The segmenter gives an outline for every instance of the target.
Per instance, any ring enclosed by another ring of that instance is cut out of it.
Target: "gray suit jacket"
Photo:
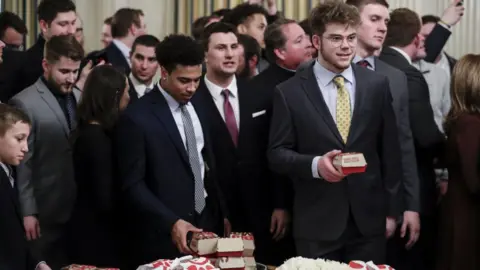
[[[412,134],[410,126],[409,109],[409,100],[407,79],[405,74],[401,71],[376,58],[375,59],[375,70],[388,78],[391,92],[393,99],[393,107],[396,117],[402,156],[403,182],[403,187],[405,210],[420,212],[420,196],[419,181],[415,151]]]
[[[12,98],[10,103],[26,112],[32,121],[32,129],[28,141],[29,151],[22,163],[17,168],[17,179],[21,209],[24,216],[37,215],[42,226],[53,224],[63,224],[68,221],[75,201],[76,190],[72,157],[72,152],[69,141],[70,132],[66,118],[57,100],[40,78],[33,84]],[[74,89],[74,94],[78,102],[80,95],[80,91]]]

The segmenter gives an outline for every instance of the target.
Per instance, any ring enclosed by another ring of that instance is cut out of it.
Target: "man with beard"
[[[144,35],[135,39],[132,48],[130,59],[132,65],[131,68],[131,72],[128,77],[130,86],[129,90],[130,100],[130,104],[131,104],[149,92],[154,88],[154,78],[158,70],[159,65],[158,64],[155,53],[155,49],[160,41],[155,37],[151,35]]]
[[[38,37],[36,43],[25,52],[21,52],[9,51],[2,69],[6,70],[0,70],[0,101],[7,102],[13,96],[32,84],[36,82],[43,72],[42,61],[44,53],[45,42],[54,36],[63,35],[73,35],[76,31],[76,21],[77,17],[75,4],[70,0],[65,1],[47,0],[42,0],[37,8],[38,20],[41,33]]]
[[[347,0],[346,3],[355,6],[360,10],[361,22],[357,30],[358,38],[357,52],[353,62],[386,76],[389,80],[390,89],[392,92],[393,102],[393,106],[396,116],[402,154],[403,186],[403,201],[405,210],[402,217],[399,221],[403,221],[400,233],[403,239],[407,234],[407,228],[409,233],[408,236],[407,249],[414,245],[419,236],[420,224],[419,218],[420,202],[419,181],[417,173],[417,166],[409,116],[409,100],[407,80],[404,73],[380,60],[373,54],[376,50],[381,49],[387,33],[387,24],[390,18],[388,7],[388,3],[384,0]],[[391,237],[395,231],[395,223],[391,224],[387,224],[387,237]]]
[[[67,36],[54,36],[46,43],[44,59],[42,63],[44,74],[35,83],[12,98],[10,102],[27,113],[32,122],[32,130],[28,140],[28,146],[29,150],[22,164],[17,167],[17,176],[20,204],[23,216],[26,233],[26,238],[30,241],[34,250],[49,262],[53,269],[59,269],[67,264],[65,231],[75,200],[75,187],[73,167],[69,138],[70,132],[76,128],[76,105],[81,93],[74,87],[81,61],[84,56],[83,48],[72,34]]]
[[[261,49],[257,41],[252,37],[248,35],[238,34],[237,36],[238,38],[239,46],[238,50],[239,58],[238,68],[236,73],[239,78],[250,79],[257,75],[257,71],[256,67],[261,56]]]
[[[264,104],[258,101],[266,99],[262,93],[249,88],[246,82],[235,75],[238,65],[238,40],[233,26],[221,22],[210,25],[206,28],[203,42],[207,72],[200,84],[196,98],[205,103],[211,123],[211,134],[216,134],[216,138],[212,143],[213,150],[217,161],[219,184],[226,198],[233,230],[251,232],[255,235],[256,259],[264,263],[281,263],[283,258],[271,256],[271,246],[274,241],[282,239],[285,235],[288,222],[288,217],[284,195],[288,191],[282,190],[283,185],[277,185],[268,167],[266,156],[266,149],[268,133],[268,121]]]
[[[386,217],[393,221],[400,213],[398,192],[401,181],[400,151],[398,135],[388,79],[384,76],[352,64],[357,42],[356,29],[360,22],[360,17],[357,9],[340,1],[328,1],[313,9],[310,16],[314,47],[319,50],[317,61],[307,69],[277,87],[274,96],[268,155],[271,168],[278,173],[287,175],[292,179],[294,187],[293,230],[298,255],[311,258],[323,258],[345,262],[352,260],[373,261],[380,264],[385,261],[385,249]],[[362,152],[368,164],[366,172],[358,174],[344,175],[333,166],[333,160],[339,153]]]

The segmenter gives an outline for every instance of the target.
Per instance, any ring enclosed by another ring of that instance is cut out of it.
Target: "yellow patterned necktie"
[[[340,76],[336,76],[333,81],[337,88],[336,113],[336,122],[337,128],[345,144],[347,143],[347,140],[351,123],[351,113],[350,98],[349,93],[345,85],[344,77]]]

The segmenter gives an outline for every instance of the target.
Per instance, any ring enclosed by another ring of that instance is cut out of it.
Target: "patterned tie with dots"
[[[336,76],[333,81],[337,88],[336,113],[336,122],[337,128],[344,142],[347,143],[348,136],[351,122],[351,113],[350,98],[349,93],[345,85],[344,77],[340,76]]]

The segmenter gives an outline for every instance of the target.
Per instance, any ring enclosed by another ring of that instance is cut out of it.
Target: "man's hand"
[[[232,231],[232,229],[231,224],[227,218],[225,218],[224,221],[224,237],[229,237],[229,236]]]
[[[42,263],[40,264],[39,264],[35,270],[52,270],[46,263]]]
[[[327,181],[332,183],[341,181],[345,176],[343,174],[336,170],[333,164],[333,160],[335,156],[341,153],[342,152],[338,150],[334,150],[329,152],[324,155],[319,159],[317,168],[320,176]]]
[[[391,238],[394,234],[396,229],[396,222],[395,218],[389,217],[387,217],[386,220],[386,237],[387,239]]]
[[[273,234],[273,238],[276,242],[277,241],[281,240],[285,235],[290,221],[289,215],[287,211],[283,209],[275,209],[272,214],[271,219],[270,233]]]
[[[23,218],[24,226],[26,233],[26,237],[28,241],[34,240],[41,237],[40,227],[38,219],[34,216],[27,216]]]
[[[409,239],[406,245],[406,249],[410,249],[417,241],[420,235],[420,220],[419,215],[417,212],[409,211],[405,211],[403,217],[403,223],[401,229],[401,237],[404,238],[406,234],[408,227],[409,233]]]
[[[197,228],[191,224],[183,220],[179,219],[174,225],[171,232],[172,238],[173,243],[174,243],[179,251],[184,254],[191,254],[192,250],[188,247],[187,240],[187,233],[191,231],[192,232],[202,232],[202,230]]]
[[[445,196],[448,190],[448,181],[440,181],[439,185],[438,183],[439,192],[441,196]]]
[[[103,60],[95,66],[93,66],[93,64],[92,60],[89,60],[88,62],[83,69],[82,68],[80,75],[79,73],[79,78],[76,84],[76,85],[82,92],[86,80],[91,71],[94,67],[99,66],[106,64],[107,63]]]
[[[462,1],[463,0],[454,0],[450,5],[444,12],[441,18],[441,22],[442,21],[450,26],[453,26],[459,22],[462,17],[464,13],[465,7],[462,5],[458,6],[456,5]]]

